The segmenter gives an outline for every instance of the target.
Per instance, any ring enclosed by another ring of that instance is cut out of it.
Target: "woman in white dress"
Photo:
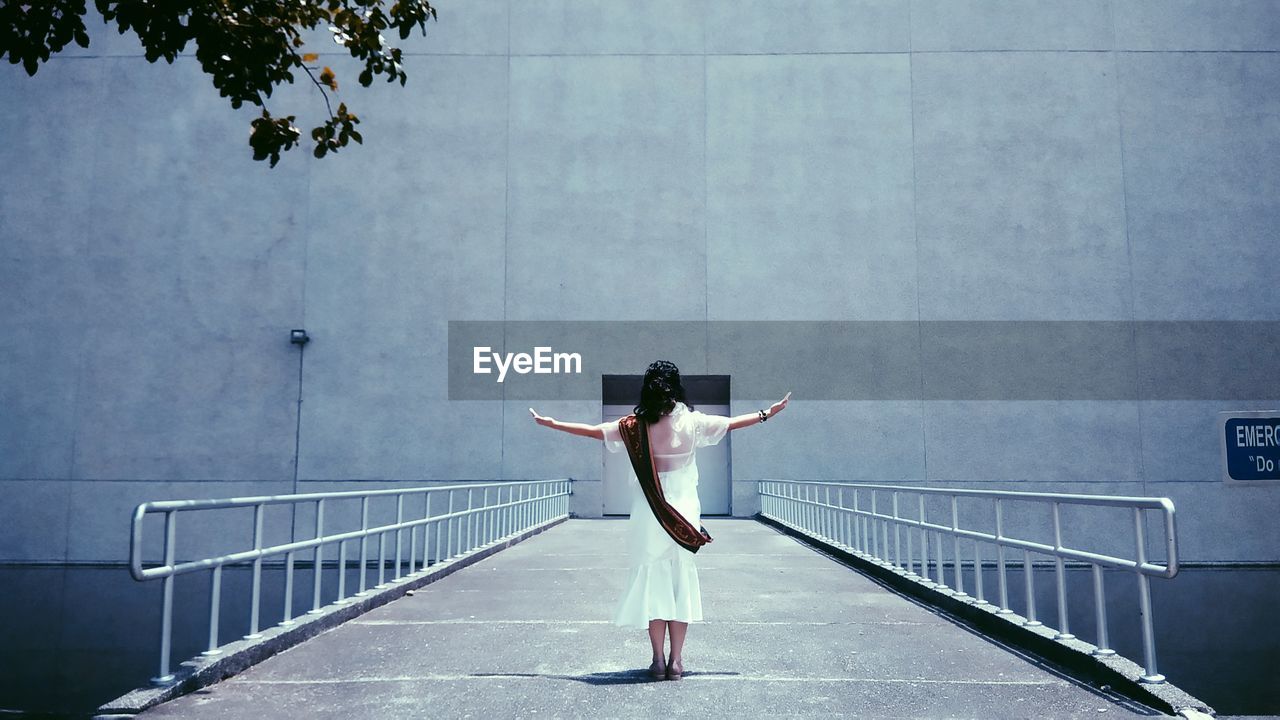
[[[677,543],[657,519],[639,483],[633,476],[631,512],[627,530],[630,555],[629,582],[614,611],[615,626],[648,630],[653,652],[650,674],[653,678],[679,680],[683,673],[682,651],[689,623],[702,620],[700,587],[693,553]],[[791,393],[768,409],[731,417],[699,413],[687,404],[678,369],[671,363],[659,360],[648,367],[634,415],[648,427],[650,451],[664,499],[694,528],[700,528],[700,503],[697,491],[698,475],[694,456],[697,448],[717,444],[728,431],[762,423],[785,408]],[[622,452],[624,444],[617,420],[597,425],[563,422],[539,414],[529,409],[538,424],[577,435],[603,440],[608,451]],[[665,658],[664,647],[667,634],[670,638],[670,658]]]

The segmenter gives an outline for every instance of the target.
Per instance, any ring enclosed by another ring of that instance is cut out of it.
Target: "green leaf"
[[[255,160],[269,159],[274,168],[282,152],[298,145],[302,132],[292,125],[295,117],[275,118],[264,108],[268,98],[277,103],[275,89],[297,80],[293,71],[322,59],[320,52],[304,52],[303,31],[328,26],[334,38],[361,65],[357,68],[360,84],[368,88],[376,75],[406,85],[401,49],[387,45],[392,29],[404,40],[416,26],[426,35],[426,20],[438,20],[436,8],[427,0],[303,0],[254,3],[225,0],[206,2],[168,2],[164,0],[21,0],[0,3],[0,14],[20,30],[0,52],[12,64],[21,64],[27,74],[34,75],[49,58],[74,43],[87,49],[92,41],[83,22],[89,6],[121,35],[130,33],[137,37],[147,61],[174,63],[190,42],[201,70],[211,80],[216,92],[236,110],[248,104],[260,107],[263,115],[252,121],[249,142]],[[360,120],[342,104],[337,113],[311,132],[317,158],[347,146],[350,140],[362,145],[362,135],[353,128]],[[317,76],[322,88],[316,94],[338,90],[335,72],[326,66]],[[306,107],[308,113],[326,113],[327,96]]]

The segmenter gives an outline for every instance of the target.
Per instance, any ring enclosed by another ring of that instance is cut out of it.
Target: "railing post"
[[[256,639],[262,637],[259,630],[260,616],[261,576],[262,558],[259,556],[254,558],[253,565],[251,587],[251,603],[250,632],[243,638],[248,639]],[[256,504],[254,518],[254,550],[261,550],[263,540],[264,508],[263,504]]]
[[[802,522],[802,516],[803,506],[800,496],[802,490],[801,486],[793,482],[789,484],[789,510],[787,520],[788,524],[794,527],[799,527]]]
[[[348,601],[345,591],[346,589],[346,581],[345,579],[347,567],[346,559],[347,545],[346,541],[342,539],[339,543],[338,572],[338,579],[337,602],[344,603]]]
[[[844,540],[844,529],[845,511],[843,497],[844,487],[838,487],[836,493],[836,498],[835,507],[840,508],[837,510],[833,510],[833,542],[838,546],[845,546]]]
[[[974,559],[974,575],[976,591],[976,598],[979,603],[986,604],[984,592],[983,563],[981,559],[980,546],[980,542],[975,539],[973,543]]]
[[[162,583],[161,649],[158,675],[151,679],[152,684],[160,686],[171,684],[176,677],[170,671],[173,588],[174,574],[164,576]],[[175,561],[176,527],[176,511],[170,510],[165,513],[165,536],[164,559],[165,565],[171,572]]]
[[[891,564],[889,560],[890,551],[889,538],[889,529],[890,521],[886,519],[881,521],[881,525],[882,545],[884,558],[883,559],[884,564],[889,565]]]
[[[919,509],[921,560],[921,570],[920,577],[927,583],[931,582],[929,574],[928,560],[929,554],[929,543],[928,532],[926,527],[927,517],[924,493],[919,493]]]
[[[902,568],[901,539],[900,535],[899,512],[899,493],[895,490],[892,494],[892,509],[894,521],[894,566],[900,569]]]
[[[530,526],[529,516],[530,518],[528,498],[530,486],[526,485],[520,485],[520,503],[518,506],[518,525],[522,531]]]
[[[799,487],[802,493],[801,500],[799,507],[800,513],[799,525],[802,529],[809,530],[812,528],[813,513],[813,507],[811,498],[812,490],[812,486],[806,484]]]
[[[502,538],[510,534],[510,504],[514,495],[514,486],[507,486],[508,494],[508,499],[506,504],[503,503],[502,496],[502,487],[499,487],[497,492],[499,509],[497,515],[497,537]]]
[[[1036,618],[1036,603],[1034,591],[1033,573],[1033,569],[1030,557],[1030,551],[1024,549],[1024,558],[1023,563],[1024,567],[1025,589],[1027,600],[1027,619],[1024,625],[1029,626],[1039,626],[1043,624]]]
[[[945,573],[943,551],[943,540],[941,531],[935,531],[934,535],[936,542],[936,557],[937,585],[941,588],[947,588],[945,581]]]
[[[824,506],[822,509],[822,530],[821,537],[826,540],[830,541],[832,537],[831,526],[831,503],[830,486],[824,486]]]
[[[447,522],[443,523],[437,519],[434,523],[436,532],[434,560],[434,564],[439,564],[441,561],[441,552],[443,547],[444,537],[444,527]],[[428,510],[431,509],[429,504]]]
[[[380,588],[386,586],[385,573],[386,547],[387,532],[384,530],[378,533],[378,582],[375,587]]]
[[[1115,655],[1115,651],[1109,647],[1104,581],[1102,569],[1096,562],[1092,567],[1095,607],[1095,615],[1098,634],[1098,641],[1095,649],[1091,654],[1097,656]]]
[[[467,492],[466,536],[466,549],[461,552],[468,552],[474,548],[474,532],[473,527],[476,523],[474,522],[473,503],[473,488],[468,487]]]
[[[914,560],[913,536],[914,536],[913,528],[909,524],[906,530],[906,573],[908,577],[916,578],[921,577],[915,573],[913,568]]]
[[[483,502],[485,509],[483,519],[483,531],[481,545],[486,546],[492,541],[492,512],[490,506],[489,487],[484,488]]]
[[[315,548],[313,556],[313,607],[308,614],[317,614],[321,612],[321,596],[323,561],[323,544],[318,544]],[[324,499],[322,498],[316,501],[315,538],[323,538]]]
[[[466,511],[460,519],[459,526],[459,541],[458,554],[461,555],[469,552],[471,548],[471,544],[473,516],[471,511],[473,506],[473,493],[471,488],[466,488]]]
[[[787,495],[788,501],[787,505],[786,522],[793,527],[798,527],[801,521],[800,514],[803,507],[799,500],[801,488],[797,483],[792,482],[787,484]]]
[[[1054,537],[1057,583],[1058,619],[1058,632],[1054,638],[1059,640],[1074,639],[1074,635],[1070,633],[1069,627],[1064,560],[1060,554],[1063,550],[1060,511],[1060,503],[1054,502],[1052,507],[1053,511]]]
[[[998,613],[1003,614],[1013,613],[1008,604],[1007,582],[1004,556],[1002,510],[1002,501],[998,498],[994,501],[995,509],[997,562],[1000,606]]]
[[[1153,684],[1164,683],[1165,677],[1158,673],[1151,612],[1152,612],[1148,577],[1142,569],[1146,562],[1145,537],[1143,511],[1141,507],[1134,507],[1136,546],[1136,565],[1135,570],[1138,581],[1144,652],[1144,667],[1145,673],[1140,679],[1143,683]]]
[[[403,506],[404,494],[396,494],[397,504],[395,539],[395,573],[393,579],[398,581],[402,575],[401,570],[403,529],[399,527],[403,520]]]
[[[871,518],[868,514],[864,513],[861,518],[862,522],[862,545],[864,554],[871,554],[871,539],[869,531],[869,527],[871,522]],[[874,498],[874,490],[872,490],[872,495]]]
[[[366,582],[368,527],[368,515],[369,497],[364,495],[361,499],[361,527],[362,533],[360,539],[360,558],[359,589],[355,596],[361,596],[367,595]]]
[[[872,524],[871,530],[872,540],[872,556],[879,561],[880,553],[879,531],[877,523],[878,521],[877,498],[876,490],[872,488],[871,495],[871,516],[869,519]]]
[[[954,569],[955,597],[963,598],[968,597],[964,590],[961,555],[961,544],[960,537],[958,533],[958,497],[952,494],[951,499],[952,530],[954,545]]]
[[[853,547],[859,552],[865,553],[865,549],[861,541],[861,522],[859,502],[859,489],[853,488],[853,511],[850,518],[852,525],[852,535]]]
[[[794,483],[788,483],[787,490],[787,524],[794,528],[800,526],[800,511],[804,506],[800,504],[800,486]]]
[[[796,524],[796,519],[797,507],[795,499],[798,488],[793,481],[784,485],[786,496],[785,494],[786,501],[783,507],[783,521],[787,524],[794,527]]]
[[[809,486],[796,486],[796,528],[809,528]]]
[[[408,567],[406,575],[414,575],[417,571],[417,542],[419,525],[415,524],[409,528],[410,534],[408,545]],[[425,533],[425,524],[423,528]]]
[[[841,522],[844,541],[844,545],[851,551],[857,551],[857,525],[856,502],[857,490],[853,489],[853,500],[851,505],[845,505],[844,489],[841,490],[841,505],[843,509]]]
[[[293,580],[295,551],[287,551],[286,556],[285,589],[283,605],[284,605],[283,619],[280,624],[282,626],[289,626],[294,624],[292,617]]]
[[[430,563],[429,559],[431,551],[431,523],[422,523],[422,570],[426,570],[426,568]],[[422,519],[429,519],[431,515],[431,491],[426,491],[424,501],[425,506],[422,510]]]
[[[200,653],[204,656],[212,656],[220,654],[219,645],[220,594],[221,590],[222,565],[218,564],[213,569],[211,578],[210,601],[209,639],[207,651]]]
[[[448,516],[446,522],[446,546],[445,561],[453,557],[454,527],[454,519],[453,515],[454,501],[454,491],[451,487],[448,491],[448,501],[446,515]]]
[[[804,528],[815,535],[814,529],[818,523],[818,488],[811,486],[804,486],[804,509],[805,513]]]

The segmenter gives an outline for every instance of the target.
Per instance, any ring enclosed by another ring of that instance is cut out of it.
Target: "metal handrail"
[[[130,539],[130,573],[136,581],[163,580],[160,673],[150,681],[157,685],[169,685],[177,679],[170,669],[174,577],[206,569],[212,572],[207,656],[220,654],[218,639],[222,567],[251,562],[253,570],[248,639],[262,638],[259,626],[262,560],[271,556],[285,555],[284,627],[292,625],[293,575],[295,553],[311,549],[313,569],[313,615],[329,605],[343,604],[370,593],[366,586],[369,537],[378,537],[378,589],[425,574],[427,567],[444,563],[568,515],[571,479],[445,485],[445,486],[229,498],[154,501],[142,503],[133,512]],[[254,507],[253,549],[182,562],[176,562],[177,513]],[[263,548],[265,506],[285,504],[295,506],[308,503],[315,504],[314,537]],[[361,529],[328,535],[324,534],[324,509],[326,501],[359,499],[361,504]],[[142,557],[144,518],[151,513],[165,514],[163,564],[144,569]],[[323,547],[338,543],[337,600],[321,606]],[[370,498],[396,497],[396,522],[369,528]],[[359,591],[346,596],[347,541],[360,540]],[[422,496],[426,513],[420,518],[404,520],[404,497]],[[394,533],[395,577],[386,582],[387,534]],[[402,542],[404,530],[409,530],[408,572],[402,575]],[[432,495],[447,495],[446,512],[432,515]],[[467,507],[454,510],[454,493],[466,491]],[[475,505],[477,491],[484,491],[479,505]],[[420,565],[416,557],[419,545],[423,551]],[[435,543],[431,544],[431,525],[435,526]],[[418,527],[423,526],[421,543],[418,538]],[[434,546],[434,559],[427,557]]]
[[[943,535],[952,537],[952,596],[963,601],[988,605],[983,588],[981,544],[995,545],[999,588],[999,614],[1010,614],[1005,567],[1005,548],[1022,550],[1026,599],[1025,626],[1042,626],[1036,615],[1031,553],[1053,556],[1056,569],[1058,616],[1057,640],[1075,639],[1068,626],[1065,561],[1081,561],[1092,566],[1095,613],[1099,635],[1092,654],[1099,656],[1116,654],[1109,646],[1102,567],[1110,567],[1133,571],[1138,583],[1144,654],[1143,683],[1161,683],[1166,680],[1157,670],[1149,586],[1150,577],[1171,578],[1178,573],[1178,554],[1174,504],[1167,498],[933,488],[895,485],[781,480],[760,480],[761,515],[924,584],[946,591]],[[1131,508],[1134,514],[1135,551],[1133,559],[1063,546],[1060,508],[1063,504]],[[1052,506],[1053,545],[1004,534],[1003,502],[1008,501],[1043,503]],[[960,527],[958,498],[990,499],[994,512],[994,532]],[[1148,562],[1144,510],[1161,511],[1164,520],[1166,563]],[[950,499],[950,525],[928,520],[925,497],[938,496]],[[962,539],[972,540],[972,562],[976,599],[964,591]],[[900,496],[918,497],[917,517],[908,517],[901,511]],[[929,576],[930,532],[935,540],[934,579]],[[893,511],[881,511],[877,501],[887,494]],[[920,556],[913,551],[913,538],[919,532]],[[902,531],[906,529],[906,554],[902,554]],[[852,505],[846,506],[850,490]]]

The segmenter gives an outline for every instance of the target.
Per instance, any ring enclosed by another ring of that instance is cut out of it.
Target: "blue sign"
[[[1280,412],[1272,411],[1258,412],[1250,411],[1220,413],[1220,434],[1222,443],[1224,480],[1252,482],[1280,480]]]

